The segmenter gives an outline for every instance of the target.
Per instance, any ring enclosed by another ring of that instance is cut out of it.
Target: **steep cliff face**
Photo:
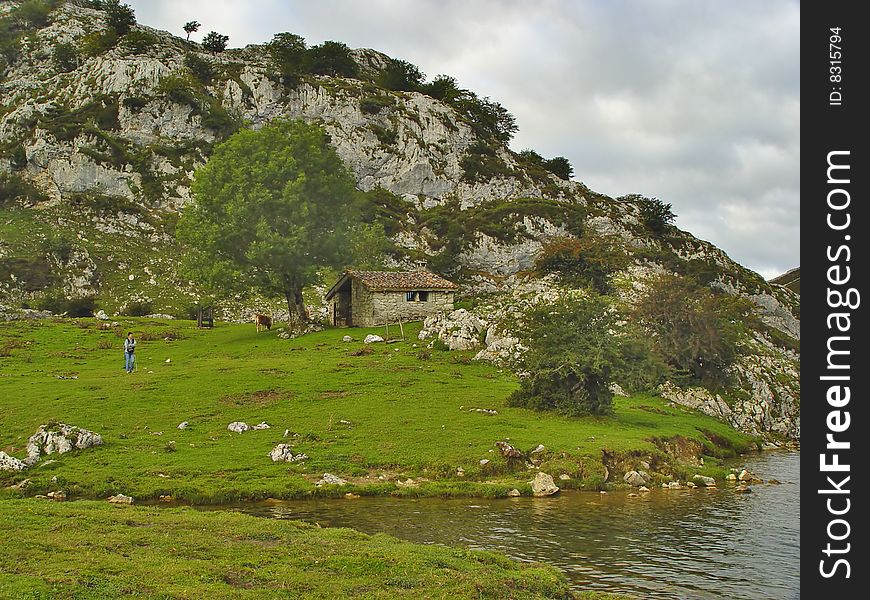
[[[731,260],[717,247],[674,229],[667,237],[653,235],[642,221],[636,200],[604,197],[576,181],[563,180],[509,150],[506,145],[480,134],[473,121],[450,105],[420,93],[391,91],[375,85],[372,75],[383,69],[391,59],[373,50],[353,50],[353,56],[363,75],[358,79],[305,74],[290,86],[281,83],[266,47],[252,46],[215,55],[168,33],[137,25],[113,47],[101,48],[99,41],[106,30],[106,14],[77,2],[60,3],[44,24],[24,32],[14,41],[0,87],[0,196],[0,302],[29,302],[51,288],[70,295],[97,294],[110,312],[132,301],[152,302],[155,312],[180,312],[196,298],[195,286],[177,275],[177,248],[172,234],[178,211],[189,199],[194,170],[208,159],[214,145],[239,127],[257,127],[279,116],[320,123],[363,190],[387,189],[394,199],[390,231],[396,245],[395,262],[428,256],[462,280],[465,294],[506,291],[534,276],[530,272],[546,240],[587,231],[615,240],[631,254],[631,264],[616,276],[632,281],[667,269],[753,300],[769,330],[750,338],[740,372],[746,396],[730,403],[734,423],[748,430],[794,437],[799,434],[798,356],[793,346],[799,339],[799,296],[784,287],[771,284]],[[60,48],[74,49],[72,59],[60,60]],[[3,2],[0,18],[19,3]]]

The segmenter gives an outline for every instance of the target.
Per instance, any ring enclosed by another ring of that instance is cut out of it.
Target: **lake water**
[[[742,458],[741,462],[763,479],[778,479],[782,485],[753,484],[751,494],[735,494],[729,485],[716,490],[655,490],[634,498],[623,492],[606,493],[570,492],[548,498],[482,499],[426,499],[364,498],[356,500],[292,501],[239,507],[245,513],[280,519],[297,519],[326,526],[349,527],[368,533],[386,533],[405,540],[499,551],[520,560],[545,562],[560,568],[579,589],[621,592],[644,598],[694,598],[787,599],[799,597],[799,452],[767,452]]]

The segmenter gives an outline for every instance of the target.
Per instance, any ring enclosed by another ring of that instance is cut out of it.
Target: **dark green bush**
[[[398,91],[420,91],[426,76],[420,71],[418,67],[404,60],[391,59],[378,78],[378,84],[387,89]]]
[[[306,71],[313,74],[346,77],[350,78],[357,77],[359,72],[359,67],[352,57],[348,46],[343,43],[332,41],[326,41],[321,44],[310,48],[306,51],[304,61]]]
[[[360,98],[360,108],[362,112],[369,114],[376,114],[385,108],[389,108],[395,105],[395,97],[388,95],[382,95],[367,95]]]
[[[130,96],[132,97],[127,97],[122,101],[123,105],[135,113],[139,112],[150,102],[150,98],[134,96]]]
[[[103,0],[102,7],[106,14],[106,22],[110,30],[118,36],[122,36],[130,32],[133,26],[136,22],[134,10],[128,5],[119,3],[119,0]]]
[[[566,415],[573,416],[609,414],[612,410],[612,393],[609,388],[614,376],[624,368],[630,338],[623,333],[622,317],[605,297],[592,296],[564,297],[553,304],[541,305],[528,312],[518,331],[520,337],[529,349],[524,356],[519,368],[524,374],[520,382],[520,388],[510,396],[508,404],[540,410],[553,410]]]
[[[458,86],[455,78],[445,75],[438,75],[433,81],[423,84],[420,91],[436,99],[447,103],[451,103],[460,97],[462,91]]]
[[[134,54],[138,55],[146,52],[151,48],[159,44],[159,38],[150,32],[139,30],[133,30],[125,34],[121,40],[122,47]]]
[[[638,194],[630,194],[617,198],[618,201],[633,202],[638,205],[641,220],[651,232],[658,235],[662,235],[670,230],[676,217],[672,210],[671,204],[667,204],[656,198],[650,198],[642,196]]]
[[[608,293],[612,291],[609,279],[611,274],[627,267],[629,263],[629,257],[622,249],[618,240],[602,236],[588,234],[578,238],[567,237],[555,239],[545,243],[535,263],[535,269],[540,274],[558,273],[565,283],[579,287],[589,287],[600,293]]]
[[[25,291],[36,291],[45,289],[53,283],[54,277],[50,262],[44,256],[24,257],[12,257],[0,258],[0,281],[8,282],[14,276]]]
[[[122,314],[126,316],[142,317],[154,313],[153,306],[150,301],[131,301],[123,308]]]
[[[77,48],[73,44],[67,43],[62,43],[55,46],[53,56],[54,63],[56,68],[59,72],[66,73],[73,71],[78,67],[79,61],[79,56]]]
[[[212,30],[203,38],[202,45],[205,49],[215,53],[225,52],[229,38],[229,36],[221,34]]]
[[[65,311],[69,317],[93,317],[96,307],[96,298],[92,296],[72,298],[67,299]]]
[[[82,53],[87,56],[94,57],[104,54],[116,46],[118,42],[119,38],[118,34],[111,30],[97,31],[85,35],[82,39],[81,46]]]
[[[203,58],[193,53],[189,53],[185,55],[184,64],[203,85],[210,85],[215,75],[214,65],[211,61]]]

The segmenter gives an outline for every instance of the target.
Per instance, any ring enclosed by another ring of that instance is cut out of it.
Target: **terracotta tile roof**
[[[460,287],[452,282],[426,270],[399,272],[350,270],[345,272],[339,280],[332,287],[326,295],[328,300],[348,277],[356,279],[366,286],[370,291],[402,291],[425,290],[456,290]]]
[[[424,290],[456,290],[460,286],[426,270],[420,270],[404,272],[364,271],[351,270],[347,273],[360,281],[373,291],[406,291],[423,289]]]

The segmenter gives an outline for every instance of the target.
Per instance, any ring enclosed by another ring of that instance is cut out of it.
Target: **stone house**
[[[367,327],[391,323],[421,320],[439,311],[452,311],[457,285],[427,270],[420,269],[405,272],[364,271],[347,270],[330,289],[325,297],[329,305],[329,319],[332,324],[338,326],[358,326]]]

